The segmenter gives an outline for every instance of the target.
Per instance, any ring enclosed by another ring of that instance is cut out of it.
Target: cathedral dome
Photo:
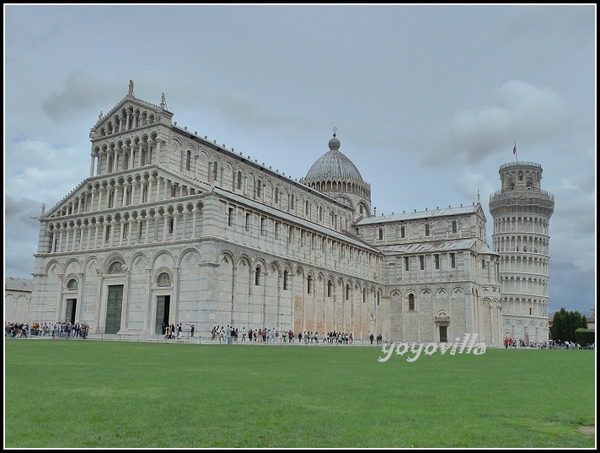
[[[319,158],[310,168],[305,178],[306,181],[333,180],[352,180],[358,182],[363,182],[363,179],[359,171],[349,158],[339,151],[340,143],[334,132],[333,138],[328,141],[329,151]]]

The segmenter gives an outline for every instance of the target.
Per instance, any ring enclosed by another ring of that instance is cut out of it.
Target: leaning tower
[[[548,341],[548,291],[549,269],[549,220],[554,210],[554,195],[541,189],[542,167],[538,163],[518,162],[503,164],[499,171],[502,188],[490,196],[489,210],[493,220],[493,230],[492,239],[494,249],[500,256],[499,278],[501,289],[503,336],[524,343]]]

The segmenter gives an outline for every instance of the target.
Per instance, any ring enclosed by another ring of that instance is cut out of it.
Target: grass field
[[[439,351],[409,363],[404,356],[392,356],[384,363],[379,362],[382,347],[158,344],[80,340],[39,340],[5,339],[5,448],[436,448],[595,448],[595,350],[569,350],[489,349],[483,354],[441,355]]]

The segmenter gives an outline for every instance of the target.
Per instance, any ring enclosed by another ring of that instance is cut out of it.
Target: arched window
[[[257,286],[261,285],[260,284],[261,269],[258,265],[255,270],[255,285]]]
[[[114,274],[121,273],[122,271],[122,263],[119,261],[115,261],[109,266],[108,271],[109,274]]]
[[[77,290],[78,288],[78,283],[75,279],[71,279],[67,284],[67,289],[72,290]]]
[[[452,223],[452,233],[457,233],[457,221],[453,220]]]
[[[186,154],[186,161],[185,166],[186,170],[190,170],[191,166],[191,152],[189,149]]]
[[[379,228],[378,231],[378,238],[379,240],[383,240],[383,228]]]
[[[414,311],[415,309],[415,303],[414,294],[410,294],[408,300],[409,298],[409,311]]]
[[[312,293],[312,276],[309,275],[307,278],[307,293],[310,294]]]
[[[157,284],[159,287],[163,287],[170,286],[171,284],[171,280],[170,275],[166,272],[162,272],[157,278]]]
[[[288,270],[285,270],[283,276],[283,289],[286,290],[288,289],[288,280],[289,274]]]
[[[237,176],[237,189],[240,190],[241,190],[242,186],[242,172],[240,171],[238,171]]]
[[[327,285],[327,297],[331,298],[330,297],[332,296],[332,292],[333,284],[331,280],[328,280]]]
[[[350,299],[350,292],[351,288],[349,284],[346,285],[345,299],[348,300]]]
[[[401,226],[400,230],[400,234],[401,238],[405,238],[405,226]]]
[[[256,190],[256,197],[259,198],[261,197],[262,188],[262,184],[261,180],[259,180],[257,181]]]

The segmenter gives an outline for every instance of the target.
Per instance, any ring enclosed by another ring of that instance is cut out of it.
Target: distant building
[[[371,187],[344,153],[335,132],[327,144],[329,149],[314,162],[304,178],[295,179],[176,124],[163,96],[159,106],[134,97],[132,84],[129,93],[91,127],[90,174],[51,209],[41,212],[29,321],[52,322],[63,320],[88,322],[91,333],[161,335],[164,324],[194,323],[199,335],[207,335],[215,325],[284,331],[352,333],[356,339],[382,334],[384,341],[451,341],[473,332],[489,346],[502,346],[503,336],[527,335],[532,342],[548,339],[547,320],[546,268],[526,270],[540,275],[527,288],[535,291],[530,312],[514,313],[515,307],[528,307],[529,301],[514,303],[521,290],[500,282],[503,253],[519,261],[519,269],[528,269],[500,238],[495,252],[486,242],[486,217],[478,199],[473,205],[377,216],[371,210]],[[537,215],[526,215],[527,225],[532,217],[536,263],[547,267],[547,224]],[[508,217],[500,221],[501,206],[492,213],[498,216],[498,234],[513,221]],[[506,327],[527,321],[528,329]],[[504,312],[519,319],[503,320]],[[500,287],[506,287],[510,296],[502,296]],[[521,229],[522,214],[514,223]]]
[[[5,300],[4,307],[5,322],[30,322],[30,313],[32,290],[33,279],[5,277],[5,291],[4,296]]]
[[[590,317],[586,317],[587,323],[587,327],[589,330],[593,330],[595,331],[595,308],[591,309],[591,315]]]

